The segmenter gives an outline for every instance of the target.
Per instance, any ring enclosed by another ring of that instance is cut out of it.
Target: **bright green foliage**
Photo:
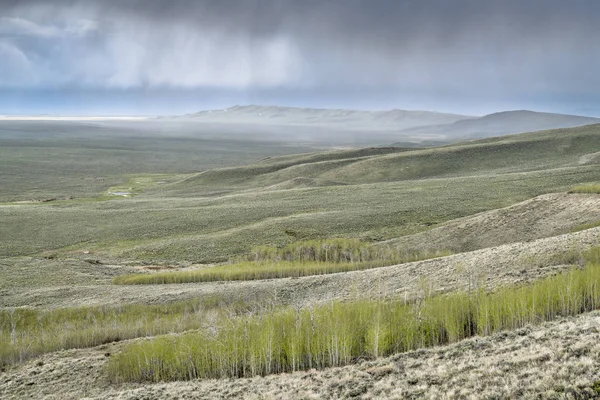
[[[125,285],[146,284],[165,284],[222,281],[251,280],[309,276],[352,271],[380,267],[387,264],[380,262],[348,263],[341,264],[337,263],[302,263],[281,261],[283,262],[263,263],[242,262],[234,264],[196,270],[143,274],[134,274],[118,276],[113,279],[113,283]]]
[[[357,262],[390,259],[394,256],[390,250],[386,253],[377,250],[370,246],[368,242],[361,241],[357,239],[341,239],[314,240],[295,242],[288,245],[281,249],[274,246],[262,246],[253,248],[247,258],[252,261],[274,261],[329,262],[333,263],[348,262]]]
[[[573,187],[569,192],[569,193],[573,193],[594,194],[600,194],[600,183],[598,184],[593,184],[581,185]]]
[[[370,358],[457,341],[478,334],[483,335],[549,320],[562,316],[573,315],[598,308],[600,304],[600,264],[591,264],[584,269],[576,268],[566,273],[544,279],[525,286],[502,288],[494,292],[480,291],[437,296],[410,303],[398,300],[363,301],[348,303],[335,302],[302,310],[288,308],[270,313],[218,321],[210,329],[177,336],[165,336],[131,345],[111,360],[108,373],[113,381],[163,381],[202,378],[243,377],[343,365],[359,358]],[[599,257],[596,250],[590,257]]]
[[[112,281],[116,284],[160,284],[223,281],[266,279],[309,276],[361,270],[451,255],[451,251],[423,252],[403,252],[395,249],[382,247],[376,248],[365,242],[354,239],[333,239],[317,241],[306,241],[293,243],[281,249],[271,246],[263,246],[253,249],[247,258],[254,261],[249,261],[196,270],[145,274],[135,274],[118,276]]]
[[[338,238],[334,239],[299,241],[289,244],[281,249],[275,246],[261,246],[253,248],[246,258],[251,261],[262,262],[278,262],[282,261],[295,262],[353,263],[380,261],[388,261],[392,263],[404,263],[453,254],[448,250],[436,252],[428,252],[404,251],[397,248],[381,246],[375,247],[371,243],[355,239]]]
[[[247,312],[253,307],[257,305],[258,301],[241,301],[233,297],[229,298],[211,297],[162,305],[130,305],[119,307],[86,307],[50,310],[45,311],[23,308],[0,311],[0,366],[26,360],[48,352],[64,349],[91,347],[106,343],[140,337],[151,336],[200,328],[205,325],[207,313],[221,313],[231,315],[242,312]]]

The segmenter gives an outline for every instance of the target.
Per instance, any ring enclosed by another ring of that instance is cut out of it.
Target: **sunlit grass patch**
[[[573,193],[594,194],[600,194],[600,183],[594,183],[592,184],[580,185],[576,186],[569,190],[569,193]]]
[[[92,347],[106,343],[134,338],[186,331],[204,327],[209,320],[219,314],[234,315],[238,313],[250,311],[261,304],[267,304],[268,299],[240,299],[233,295],[229,298],[214,296],[160,305],[138,305],[91,307],[84,307],[49,310],[38,310],[23,308],[0,311],[0,366],[23,361],[45,353],[65,349]]]
[[[196,270],[142,274],[136,274],[124,275],[114,278],[113,283],[130,285],[137,284],[164,284],[221,281],[268,279],[310,276],[362,270],[445,256],[451,255],[451,251],[421,252],[404,252],[390,248],[375,248],[368,243],[353,239],[331,239],[333,240],[309,241],[297,242],[281,248],[273,246],[262,246],[253,249],[247,257],[248,261],[243,261],[231,264]]]

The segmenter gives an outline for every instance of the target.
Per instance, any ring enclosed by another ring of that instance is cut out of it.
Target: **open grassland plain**
[[[485,176],[452,178],[265,192],[242,193],[215,197],[183,198],[148,198],[142,195],[117,201],[82,202],[68,202],[61,204],[36,204],[0,206],[0,255],[7,257],[44,253],[48,255],[88,251],[101,258],[136,259],[151,263],[193,262],[198,263],[224,262],[246,253],[256,246],[267,244],[284,245],[298,240],[319,239],[335,237],[353,237],[368,240],[384,240],[429,229],[438,224],[486,210],[507,206],[550,191],[565,191],[583,180],[590,180],[600,174],[599,167],[586,166],[580,168]]]
[[[123,185],[132,177],[162,174],[168,177],[215,168],[250,163],[268,156],[299,153],[329,148],[325,145],[288,143],[271,135],[267,140],[253,140],[243,136],[230,135],[231,139],[224,139],[228,129],[221,127],[208,127],[150,121],[113,122],[89,121],[71,122],[57,121],[0,121],[0,202],[61,200],[70,198],[95,197],[105,192],[112,186]]]
[[[461,398],[483,395],[496,398],[591,397],[600,393],[596,366],[600,363],[598,314],[574,315],[599,308],[600,197],[594,189],[600,179],[600,125],[460,143],[431,149],[374,148],[269,157],[247,166],[220,168],[198,173],[178,167],[168,170],[141,168],[73,196],[14,198],[10,194],[0,206],[0,397],[12,398],[298,398]],[[52,194],[56,184],[41,176],[40,193]]]
[[[365,156],[358,156],[354,150],[347,159],[344,152],[275,158],[247,167],[212,170],[176,182],[148,187],[136,196],[112,201],[64,201],[55,203],[0,205],[0,255],[8,257],[35,254],[64,254],[75,251],[89,251],[105,259],[136,259],[151,263],[193,262],[198,263],[224,262],[246,253],[253,247],[266,244],[281,246],[299,240],[346,237],[380,241],[427,230],[441,223],[480,212],[509,206],[545,193],[565,192],[579,184],[599,181],[600,166],[586,155],[600,151],[600,126],[510,136],[424,150],[403,151],[399,149],[365,150]],[[264,190],[269,187],[299,177],[346,183],[341,185],[279,190]],[[311,175],[296,168],[315,169],[320,172]],[[323,157],[343,157],[324,161]]]

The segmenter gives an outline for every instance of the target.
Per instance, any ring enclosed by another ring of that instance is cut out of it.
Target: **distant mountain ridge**
[[[600,123],[600,119],[591,117],[530,111],[526,110],[506,111],[489,114],[478,118],[457,121],[453,123],[434,126],[418,127],[403,131],[412,135],[425,134],[434,134],[450,138],[480,138],[553,129],[569,128]]]
[[[397,109],[377,111],[338,109],[326,109],[291,107],[250,105],[236,106],[220,110],[209,110],[186,115],[178,118],[192,119],[197,121],[216,122],[242,122],[247,123],[313,125],[351,125],[363,127],[367,126],[375,128],[398,129],[398,130],[422,126],[452,123],[474,117],[464,115],[417,110],[401,110]]]
[[[258,127],[276,129],[285,126],[317,132],[335,132],[345,135],[359,134],[364,136],[385,135],[392,138],[388,143],[393,142],[412,145],[442,144],[466,139],[483,138],[544,130],[569,128],[600,123],[600,118],[523,110],[497,112],[483,116],[473,116],[417,110],[403,110],[397,109],[376,111],[337,109],[328,109],[251,105],[238,106],[224,109],[203,111],[176,117],[168,117],[178,120],[192,122],[226,124],[250,127]]]

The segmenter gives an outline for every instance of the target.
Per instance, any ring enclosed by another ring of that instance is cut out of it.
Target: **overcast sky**
[[[0,0],[0,114],[58,113],[63,114],[170,114],[251,103],[325,107],[379,109],[389,108],[422,109],[477,114],[509,109],[530,109],[600,116],[600,0],[141,0],[54,0],[48,1]]]

